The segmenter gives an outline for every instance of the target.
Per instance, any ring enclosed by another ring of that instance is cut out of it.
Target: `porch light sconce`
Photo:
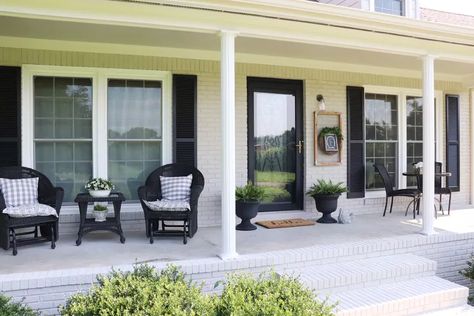
[[[323,95],[319,94],[318,94],[316,98],[318,102],[319,110],[321,111],[325,111],[325,106],[326,108],[325,101]]]

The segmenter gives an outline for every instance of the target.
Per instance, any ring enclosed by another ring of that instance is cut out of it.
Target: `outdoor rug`
[[[277,220],[265,221],[261,221],[255,223],[257,224],[268,229],[281,228],[286,228],[293,227],[306,226],[315,225],[315,222],[310,220],[306,220],[301,218],[297,218],[293,219]]]

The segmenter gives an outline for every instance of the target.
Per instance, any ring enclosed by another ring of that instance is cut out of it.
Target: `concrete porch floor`
[[[126,243],[121,244],[117,235],[106,232],[96,232],[86,235],[80,247],[75,246],[76,234],[61,235],[55,250],[51,250],[48,243],[20,247],[17,257],[12,256],[12,252],[0,250],[0,275],[4,274],[77,268],[105,267],[144,262],[167,262],[200,258],[216,257],[220,250],[220,227],[200,228],[194,238],[188,240],[188,244],[184,246],[180,237],[157,237],[154,244],[150,245],[143,231],[125,231]],[[319,224],[303,227],[275,229],[267,229],[260,227],[255,231],[247,232],[237,232],[237,249],[240,254],[249,254],[280,250],[300,248],[318,245],[325,245],[410,235],[419,236],[421,225],[421,215],[414,220],[400,212],[395,212],[384,217],[380,214],[360,215],[356,216],[352,224]],[[460,209],[452,211],[450,216],[439,215],[435,223],[436,231],[441,234],[474,232],[474,209]],[[319,215],[300,212],[288,212],[279,214],[278,218],[290,218],[303,217],[316,219]],[[273,219],[276,215],[271,216],[264,214],[259,219]]]

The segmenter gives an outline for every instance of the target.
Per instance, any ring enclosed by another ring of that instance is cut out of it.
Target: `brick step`
[[[436,266],[436,262],[422,257],[410,254],[394,255],[334,263],[323,265],[315,264],[301,269],[289,270],[284,270],[284,274],[299,275],[301,281],[310,288],[318,292],[329,289],[334,290],[347,290],[364,287],[373,286],[421,277],[435,276]]]
[[[424,313],[463,306],[467,303],[468,290],[467,288],[440,278],[432,276],[376,286],[347,291],[337,292],[321,292],[320,297],[329,296],[329,302],[339,302],[336,315],[339,316],[378,316],[382,315],[387,316],[418,315]]]
[[[473,316],[474,314],[474,307],[466,304],[466,305],[459,307],[452,308],[440,310],[438,311],[420,314],[417,316]]]

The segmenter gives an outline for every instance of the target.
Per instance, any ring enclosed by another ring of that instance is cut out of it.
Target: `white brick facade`
[[[194,74],[198,76],[198,168],[205,174],[206,186],[200,199],[199,218],[199,225],[204,226],[220,225],[220,190],[221,186],[220,171],[221,150],[220,145],[220,76],[218,62],[201,60],[154,57],[54,51],[10,48],[0,48],[0,64],[10,66],[20,66],[24,64],[120,68],[170,71],[179,74]],[[421,89],[421,80],[416,79],[317,69],[249,64],[236,64],[236,159],[237,185],[243,185],[247,180],[247,92],[246,81],[248,76],[304,80],[304,90],[305,186],[306,190],[316,179],[325,178],[345,182],[347,169],[346,156],[347,151],[345,141],[342,147],[343,154],[341,166],[328,167],[314,166],[313,143],[313,113],[316,109],[316,94],[323,94],[326,100],[327,110],[342,112],[343,134],[346,135],[346,99],[345,90],[347,85],[365,85],[414,89]],[[458,82],[436,81],[436,89],[445,93],[459,94],[461,117],[460,125],[461,157],[461,191],[453,194],[453,205],[464,206],[470,203],[469,198],[471,173],[470,168],[470,127],[469,92]],[[343,196],[340,200],[340,206],[356,213],[382,212],[384,198],[348,199]],[[305,196],[304,211],[315,211],[314,201]],[[140,208],[137,204],[133,209],[140,213]],[[394,207],[403,207],[402,203],[395,203]],[[440,137],[444,137],[444,127]]]

